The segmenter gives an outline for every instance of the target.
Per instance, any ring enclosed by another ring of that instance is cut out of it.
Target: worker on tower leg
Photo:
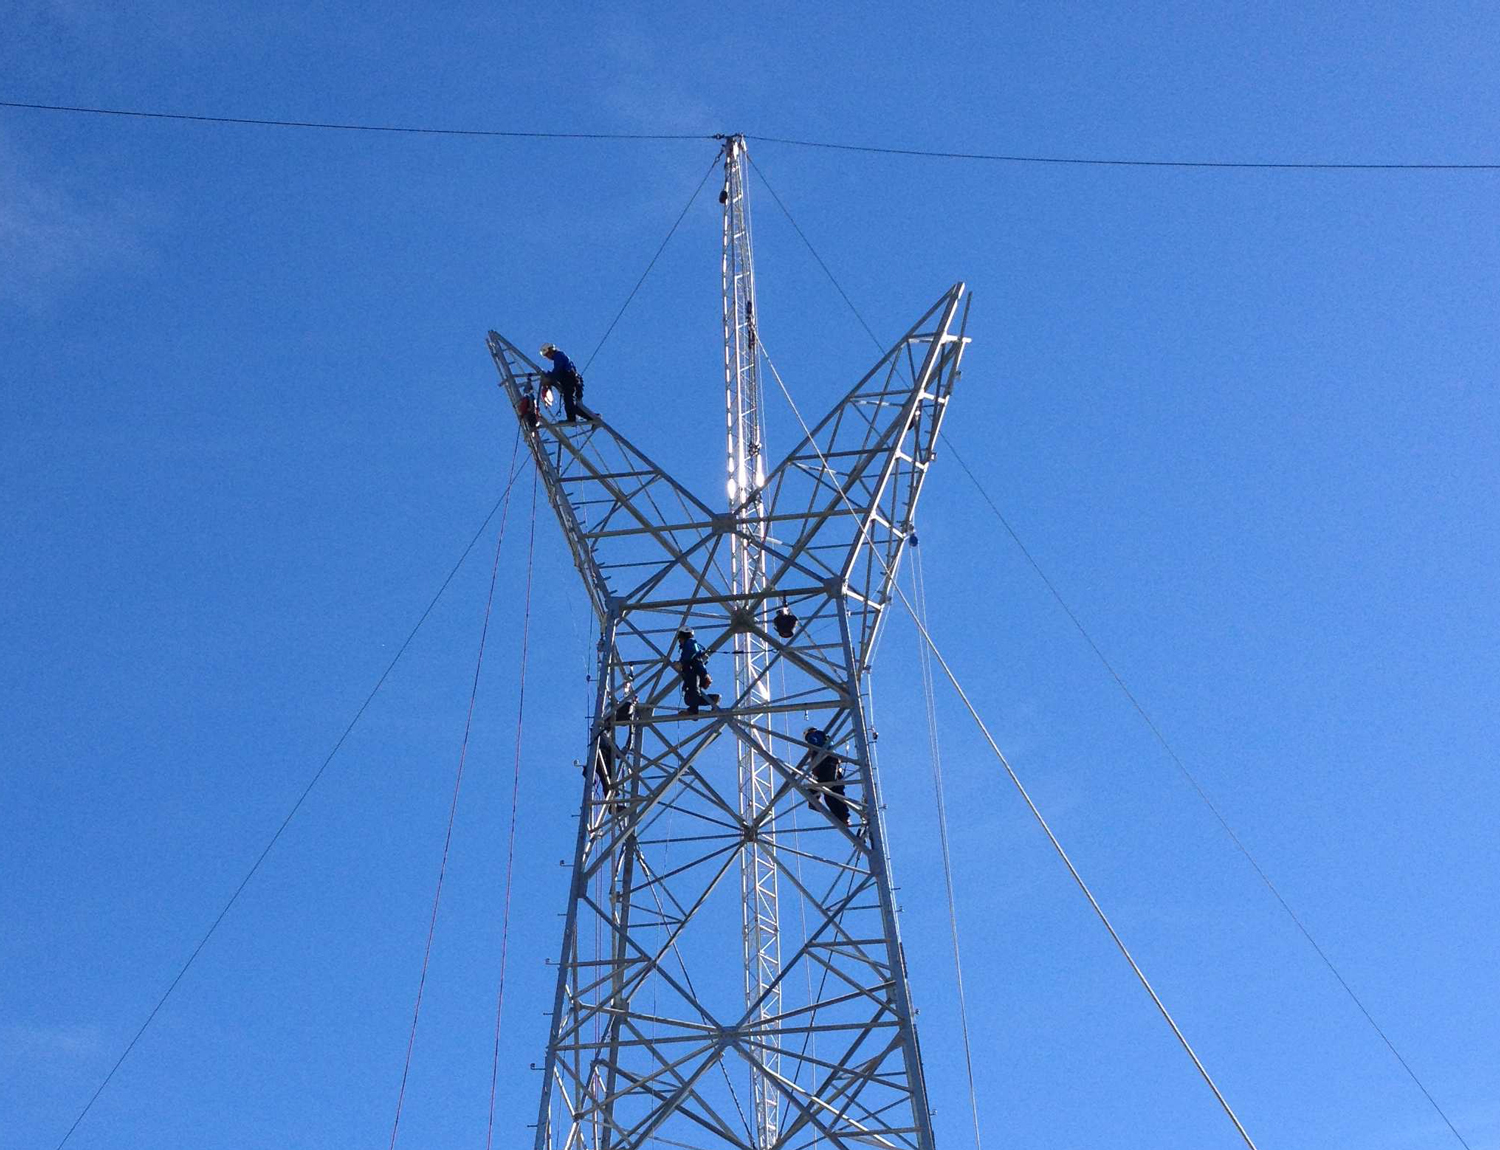
[[[571,359],[553,344],[545,342],[540,349],[540,354],[552,362],[552,370],[542,374],[543,385],[556,389],[562,398],[565,415],[564,423],[575,423],[580,415],[590,418],[582,406],[583,378]]]
[[[637,706],[632,687],[627,682],[624,694],[610,709],[596,740],[594,767],[596,780],[605,799],[610,797],[616,785],[615,765],[618,761],[628,756],[633,744],[634,728]],[[618,728],[624,726],[626,734],[624,745],[619,747],[616,742]]]
[[[719,705],[721,698],[720,693],[709,693],[705,690],[712,682],[707,670],[708,651],[697,642],[691,629],[682,627],[677,633],[676,638],[679,645],[678,658],[673,666],[682,676],[684,701],[687,715],[697,714],[702,706],[713,708]]]
[[[810,725],[804,732],[804,740],[811,746],[800,764],[820,787],[810,792],[809,805],[815,809],[822,803],[835,820],[847,828],[850,821],[850,809],[844,798],[845,793],[844,774],[838,754],[829,749],[829,736],[821,729]]]

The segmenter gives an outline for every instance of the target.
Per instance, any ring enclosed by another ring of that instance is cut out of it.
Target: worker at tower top
[[[714,708],[719,705],[721,697],[720,693],[708,693],[705,689],[713,684],[707,669],[708,651],[696,640],[693,630],[685,627],[677,631],[678,657],[673,665],[682,677],[684,702],[687,714],[696,715],[703,706]]]
[[[809,790],[809,805],[816,809],[822,804],[834,819],[847,828],[850,820],[850,809],[844,798],[845,793],[844,774],[838,755],[829,748],[829,736],[821,728],[810,726],[805,729],[803,739],[810,747],[800,766],[809,773],[814,784]]]
[[[588,416],[581,404],[584,380],[581,374],[571,359],[551,342],[541,345],[540,354],[552,362],[552,371],[542,373],[543,385],[556,388],[563,401],[566,423],[575,423],[580,415]]]

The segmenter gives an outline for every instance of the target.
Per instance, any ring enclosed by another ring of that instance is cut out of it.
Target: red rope
[[[498,573],[498,569],[508,513],[510,488],[508,486],[498,534],[492,571],[461,748],[450,807],[440,867],[435,890],[421,971],[394,1118],[390,1143],[391,1150],[395,1148],[430,959],[439,907],[451,845],[458,801],[469,742]]]
[[[516,836],[527,662],[536,516],[537,473],[534,469],[531,499],[531,514],[521,647],[512,794],[502,921],[502,938],[489,1104],[486,1150],[491,1150],[495,1113],[503,1004],[507,963],[514,852]]]

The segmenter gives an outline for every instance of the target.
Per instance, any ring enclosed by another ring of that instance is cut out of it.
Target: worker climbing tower
[[[536,1131],[536,1150],[634,1150],[646,1146],[791,1150],[817,1146],[933,1150],[931,1123],[898,929],[868,715],[868,678],[874,645],[967,339],[964,285],[950,287],[774,468],[766,469],[744,139],[731,136],[724,147],[724,316],[728,421],[728,511],[717,511],[688,490],[606,420],[563,424],[545,404],[541,369],[518,347],[492,331],[488,343],[600,625],[592,725],[581,775],[582,798]],[[688,628],[707,651],[707,669],[732,674],[712,707],[686,706],[678,635]]]

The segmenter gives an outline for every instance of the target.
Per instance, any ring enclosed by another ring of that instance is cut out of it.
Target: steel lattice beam
[[[536,1150],[635,1150],[650,1143],[713,1150],[797,1150],[815,1145],[932,1150],[931,1126],[896,916],[862,694],[875,640],[966,342],[964,286],[951,288],[729,514],[713,512],[607,423],[564,425],[536,407],[540,371],[516,346],[492,332],[489,345],[600,623],[595,733],[605,732],[615,698],[632,688],[640,703],[608,795],[595,784],[590,742],[536,1137]],[[693,627],[719,667],[746,670],[719,709],[684,715],[671,638],[683,624]],[[744,886],[736,880],[747,856],[763,865],[779,900],[778,952],[752,979],[729,956],[745,952]],[[834,818],[825,801],[831,786],[813,777],[801,728],[808,721],[827,731],[843,765],[849,826]],[[785,641],[767,627],[768,607],[784,600],[801,619],[796,636]],[[745,803],[738,766],[744,760],[765,768],[754,803]],[[763,575],[757,582],[736,578],[748,553]],[[766,1089],[775,1106],[758,1107],[746,1076]]]

